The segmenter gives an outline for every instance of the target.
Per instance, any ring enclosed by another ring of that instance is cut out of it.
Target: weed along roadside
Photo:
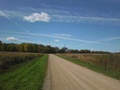
[[[48,55],[45,55],[45,54],[41,56],[33,59],[31,60],[27,60],[29,61],[25,62],[12,66],[12,70],[11,68],[9,69],[5,72],[0,74],[0,90],[19,90],[17,89],[22,90],[42,90],[44,80],[46,73],[47,67],[47,63]]]
[[[120,62],[119,64],[120,60],[120,55],[110,54],[103,54],[105,55],[100,54],[94,55],[90,54],[86,55],[88,54],[58,54],[56,55],[64,59],[74,63],[88,68],[92,70],[103,74],[119,80],[120,80]]]

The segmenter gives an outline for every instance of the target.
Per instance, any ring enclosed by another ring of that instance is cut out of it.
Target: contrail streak
[[[1,16],[2,15],[7,19],[16,25],[24,30],[25,32],[30,33],[30,31],[25,29],[26,28],[24,28],[19,24],[17,23],[7,16],[2,12],[0,11]]]

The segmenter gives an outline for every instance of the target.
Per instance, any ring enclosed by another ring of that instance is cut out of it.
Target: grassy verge
[[[39,90],[37,89],[41,90],[42,88],[42,87],[44,80],[46,70],[47,66],[47,61],[48,55],[43,55],[42,57],[28,61],[24,63],[18,65],[18,66],[14,66],[15,69],[17,67],[17,69],[13,70],[10,69],[10,72],[5,72],[7,73],[0,74],[0,90],[19,90],[17,89],[22,90]]]
[[[120,72],[113,71],[111,70],[107,70],[104,68],[90,63],[82,61],[79,59],[74,59],[70,57],[60,55],[56,55],[64,59],[74,63],[88,68],[92,70],[103,74],[111,77],[116,79],[120,80]]]

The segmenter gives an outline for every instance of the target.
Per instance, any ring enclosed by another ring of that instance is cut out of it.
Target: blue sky
[[[70,49],[79,49],[100,50],[114,52],[120,52],[120,0],[0,0],[0,40],[1,40],[6,43],[20,43],[24,42],[41,44],[54,46],[63,47],[64,45]]]

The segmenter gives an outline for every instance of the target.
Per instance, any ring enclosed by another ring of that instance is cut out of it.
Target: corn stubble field
[[[24,53],[10,52],[0,52],[0,69],[6,69],[13,65],[24,62],[28,60],[29,60],[42,56],[42,54],[32,53]]]
[[[57,54],[60,56],[63,58],[64,58],[68,60],[77,64],[85,66],[91,69],[96,71],[101,72],[104,74],[120,80],[120,54]]]
[[[18,52],[20,53],[14,52],[0,52],[0,90],[14,90],[18,89],[23,90],[39,90],[37,89],[41,90],[42,88],[47,67],[47,61],[48,55],[41,54],[37,53],[26,53]]]

